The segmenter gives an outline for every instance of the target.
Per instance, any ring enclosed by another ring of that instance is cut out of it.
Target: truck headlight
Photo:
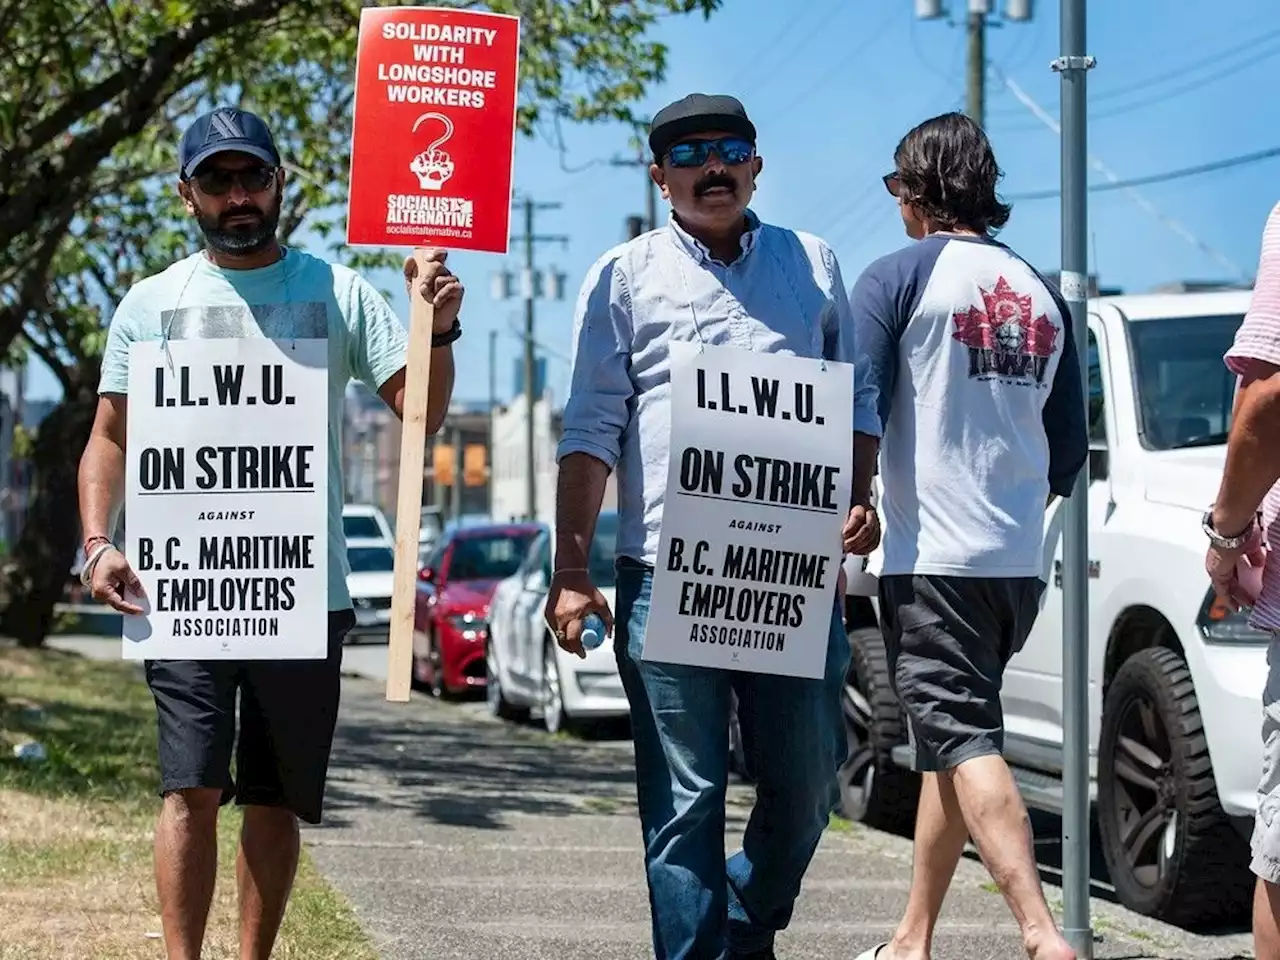
[[[1230,610],[1217,596],[1214,591],[1210,588],[1202,605],[1197,621],[1200,630],[1206,642],[1228,644],[1243,644],[1268,643],[1271,633],[1259,630],[1249,625],[1248,620],[1252,612],[1251,608],[1242,608],[1236,611]]]

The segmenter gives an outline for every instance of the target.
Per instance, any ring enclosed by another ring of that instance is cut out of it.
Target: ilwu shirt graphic
[[[215,339],[264,337],[268,339],[328,339],[327,311],[324,302],[314,301],[254,305],[190,306],[161,312],[161,330],[167,330],[170,339]]]
[[[1043,313],[1035,316],[1032,295],[1021,296],[1002,275],[991,290],[980,287],[983,303],[953,314],[953,339],[968,349],[968,376],[972,379],[1000,379],[1006,382],[1038,387],[1044,386],[1049,363],[1057,347],[1059,328]]]

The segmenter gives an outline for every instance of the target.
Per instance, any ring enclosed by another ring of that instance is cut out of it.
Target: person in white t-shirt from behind
[[[1011,215],[994,191],[1000,174],[987,137],[968,117],[953,113],[928,120],[906,134],[895,151],[895,170],[883,177],[914,243],[869,265],[850,296],[858,342],[867,355],[884,433],[880,454],[883,569],[879,579],[880,609],[892,683],[902,707],[922,786],[916,829],[914,873],[906,912],[892,939],[865,952],[859,960],[929,960],[935,921],[969,835],[1018,919],[1026,951],[1033,960],[1075,960],[1046,905],[1034,858],[1027,814],[1004,758],[1000,689],[1005,666],[1027,640],[1043,594],[1043,513],[1054,496],[1068,496],[1088,454],[1082,381],[1067,307],[1055,290],[1028,264],[991,236]]]

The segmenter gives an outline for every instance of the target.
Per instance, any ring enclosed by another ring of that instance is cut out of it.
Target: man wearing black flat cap
[[[573,370],[559,451],[555,571],[547,606],[549,623],[563,649],[582,656],[582,621],[594,610],[612,627],[613,615],[585,569],[608,474],[617,469],[619,513],[615,654],[631,707],[639,804],[651,905],[655,956],[661,960],[772,959],[775,934],[788,925],[801,882],[837,798],[836,772],[845,752],[839,693],[850,654],[835,596],[822,680],[642,660],[653,573],[660,539],[671,436],[670,343],[689,342],[855,363],[852,318],[838,264],[829,246],[817,237],[762,223],[748,207],[763,165],[756,151],[757,131],[737,99],[695,93],[660,110],[650,128],[651,176],[673,208],[669,223],[611,250],[592,267],[579,295],[575,317]],[[881,424],[872,398],[859,388],[850,400],[854,408],[854,504],[843,527],[844,551],[865,556],[879,543],[879,527],[869,498]],[[746,753],[759,790],[741,851],[724,860],[729,714],[735,696]]]

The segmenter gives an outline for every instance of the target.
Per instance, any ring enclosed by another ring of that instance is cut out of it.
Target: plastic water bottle
[[[602,618],[594,612],[585,617],[581,640],[584,651],[589,651],[598,647],[603,643],[606,633],[606,627]]]

